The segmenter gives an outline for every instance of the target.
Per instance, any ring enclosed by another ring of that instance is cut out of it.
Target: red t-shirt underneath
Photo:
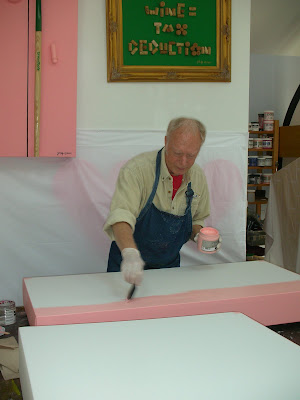
[[[183,175],[181,175],[175,176],[171,175],[173,179],[173,188],[172,201],[173,199],[174,198],[177,191],[181,185],[183,177]]]

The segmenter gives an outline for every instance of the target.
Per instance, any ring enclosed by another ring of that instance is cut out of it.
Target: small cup
[[[210,227],[205,227],[200,230],[197,243],[198,245],[198,250],[202,252],[202,253],[211,254],[215,253],[217,250],[217,245],[219,244],[219,240],[220,236],[218,230],[214,228]]]

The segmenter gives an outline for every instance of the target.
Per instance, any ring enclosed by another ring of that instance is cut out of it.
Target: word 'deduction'
[[[187,40],[176,41],[174,36],[181,36],[183,40],[188,34],[189,25],[181,20],[176,23],[166,23],[162,22],[164,18],[168,18],[168,22],[170,22],[169,17],[180,18],[186,18],[187,22],[189,18],[195,18],[197,15],[197,7],[189,6],[187,8],[185,3],[177,3],[177,7],[173,8],[167,7],[165,2],[161,1],[157,7],[144,6],[145,13],[147,16],[151,16],[152,20],[157,18],[159,20],[151,21],[153,29],[153,35],[155,35],[155,39],[151,40],[146,40],[142,39],[136,40],[133,39],[128,42],[128,50],[131,55],[142,55],[142,56],[159,54],[172,56],[177,55],[192,56],[211,55],[211,47],[207,46],[202,43],[198,44],[197,42],[192,43]],[[157,35],[161,35],[164,40],[159,40]],[[167,35],[173,38],[173,40],[167,40]]]

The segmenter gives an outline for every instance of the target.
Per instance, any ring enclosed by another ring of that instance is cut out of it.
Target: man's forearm
[[[112,229],[114,234],[115,240],[121,252],[124,248],[133,248],[137,249],[137,247],[133,237],[133,232],[131,227],[128,223],[124,222],[118,222],[112,226]]]

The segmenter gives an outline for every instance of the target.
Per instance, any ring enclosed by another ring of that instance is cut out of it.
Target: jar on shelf
[[[257,156],[248,156],[248,166],[257,166]]]
[[[270,120],[268,121],[264,120],[264,131],[268,131],[270,132],[274,130],[274,121],[270,121]]]
[[[265,157],[257,157],[257,166],[261,166],[259,167],[265,166]]]
[[[263,174],[257,173],[255,174],[254,175],[254,183],[257,184],[261,184],[263,182],[262,175]]]
[[[259,130],[262,131],[264,130],[264,113],[259,113],[258,116]]]
[[[255,174],[248,174],[248,184],[253,184],[257,183],[255,181]]]
[[[251,122],[252,129],[251,127],[252,131],[259,131],[259,123],[257,122]]]
[[[270,166],[271,168],[272,164],[272,156],[266,156],[264,157],[265,159],[265,166]]]
[[[268,149],[272,149],[273,138],[269,137],[265,138],[263,138],[263,148]]]
[[[270,183],[271,181],[272,175],[274,174],[270,173],[266,173],[262,175],[263,182],[266,183]]]
[[[253,148],[263,148],[263,139],[261,138],[253,138]]]

